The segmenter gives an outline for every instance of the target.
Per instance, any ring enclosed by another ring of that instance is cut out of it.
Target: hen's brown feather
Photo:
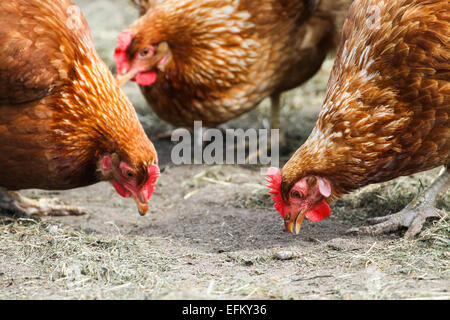
[[[67,1],[55,4],[44,2],[31,2],[26,4],[15,1],[9,1],[1,3],[0,38],[1,42],[0,53],[0,102],[13,104],[27,102],[47,96],[65,81],[69,79],[71,63],[75,58],[76,53],[73,45],[64,46],[64,43],[70,43],[74,37],[81,37],[86,45],[92,40],[84,17],[77,15],[80,25],[71,31],[66,24],[70,22],[71,2]],[[59,19],[51,19],[50,14],[61,18]],[[48,11],[47,15],[41,14]]]
[[[150,105],[161,118],[175,125],[192,126],[194,120],[202,120],[205,126],[213,126],[225,122],[250,110],[266,97],[295,87],[307,80],[319,69],[326,56],[338,42],[342,23],[351,0],[276,0],[264,1],[246,0],[236,1],[232,0],[222,1],[165,0],[149,7],[144,4],[143,8],[148,9],[147,13],[129,27],[135,37],[128,51],[130,57],[134,57],[138,49],[143,46],[166,41],[169,45],[173,58],[163,72],[158,72],[158,79],[152,86],[140,87]]]
[[[296,182],[303,177],[312,174],[327,178],[333,186],[333,200],[343,194],[368,184],[380,182],[447,164],[450,160],[450,2],[441,0],[406,0],[392,1],[358,0],[353,3],[344,26],[343,38],[328,85],[326,98],[316,125],[308,140],[296,152],[282,170],[283,178],[282,190],[285,195]]]
[[[112,75],[95,51],[86,21],[72,1],[66,0],[55,1],[49,0],[34,1],[15,0],[0,3],[0,141],[0,186],[10,189],[39,188],[46,189],[66,189],[92,184],[102,178],[96,171],[101,157],[106,153],[117,153],[123,161],[138,167],[141,181],[148,178],[147,167],[157,160],[155,149],[144,133],[133,107],[117,85]]]

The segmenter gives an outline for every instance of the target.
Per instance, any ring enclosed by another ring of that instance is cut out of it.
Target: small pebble
[[[47,227],[47,231],[52,234],[57,234],[59,230],[59,227],[56,225],[51,225]]]
[[[253,261],[249,260],[244,260],[244,265],[247,266],[251,266],[255,263]]]
[[[289,260],[293,258],[293,252],[289,251],[279,251],[275,256],[276,259],[281,260]]]

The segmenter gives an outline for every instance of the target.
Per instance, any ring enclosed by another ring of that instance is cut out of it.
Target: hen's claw
[[[399,212],[398,213],[382,217],[373,218],[366,220],[371,224],[375,224],[372,226],[367,226],[352,228],[345,233],[352,234],[363,234],[378,235],[393,232],[403,228],[408,228],[404,236],[404,237],[408,239],[412,238],[421,232],[423,225],[428,217],[442,218],[445,214],[444,212],[431,206],[421,204],[411,208],[406,208]]]
[[[412,238],[421,232],[423,225],[427,218],[443,218],[447,213],[434,207],[435,201],[437,196],[441,191],[445,191],[449,188],[450,180],[450,175],[447,169],[444,168],[442,172],[426,191],[421,194],[409,204],[404,209],[397,213],[390,215],[368,219],[368,223],[375,225],[371,226],[367,226],[352,228],[345,233],[352,234],[366,234],[377,235],[385,233],[393,232],[405,227],[408,228],[404,236],[406,238]]]
[[[87,213],[84,209],[73,206],[64,205],[57,199],[47,199],[43,198],[38,200],[27,198],[15,192],[10,192],[0,189],[0,213],[4,212],[19,217],[53,216],[83,215]]]

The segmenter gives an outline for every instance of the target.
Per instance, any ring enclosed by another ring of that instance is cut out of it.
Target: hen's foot
[[[0,213],[10,214],[16,217],[25,217],[48,216],[58,216],[79,215],[83,215],[87,213],[85,210],[77,207],[64,205],[57,199],[47,199],[43,198],[38,200],[27,198],[15,192],[12,192],[0,189]]]
[[[404,236],[406,238],[412,238],[420,232],[427,218],[442,218],[446,213],[434,207],[421,203],[412,207],[407,207],[398,213],[382,217],[368,219],[367,222],[375,225],[371,226],[365,226],[356,228],[352,228],[347,231],[347,233],[355,234],[365,234],[378,235],[393,232],[405,227],[408,228]]]
[[[374,226],[366,226],[348,229],[347,233],[368,234],[377,235],[396,231],[402,228],[408,228],[404,236],[406,238],[412,238],[421,232],[423,225],[427,218],[443,218],[447,213],[434,207],[435,200],[440,191],[445,191],[448,189],[450,181],[450,173],[445,169],[426,191],[420,195],[409,204],[404,209],[397,213],[381,217],[372,218],[367,220],[367,221]]]

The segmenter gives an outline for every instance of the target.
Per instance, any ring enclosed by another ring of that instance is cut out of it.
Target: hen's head
[[[327,203],[326,198],[330,197],[331,193],[331,187],[327,179],[313,175],[305,176],[300,179],[288,190],[282,191],[282,187],[283,181],[281,173],[278,168],[269,168],[266,180],[270,183],[268,186],[275,202],[275,207],[284,219],[286,228],[289,232],[298,234],[300,230],[302,222],[305,216],[312,221],[320,221],[330,215],[330,209]]]
[[[119,86],[129,80],[136,81],[139,85],[146,86],[152,85],[156,81],[158,72],[164,70],[171,60],[171,52],[168,43],[164,41],[155,40],[148,37],[143,38],[140,34],[135,36],[131,30],[125,30],[118,35],[118,46],[115,50],[114,57],[116,64],[118,77],[117,78]]]
[[[103,179],[108,180],[112,183],[117,192],[123,197],[128,197],[132,196],[136,202],[140,215],[145,215],[148,210],[148,202],[153,194],[160,171],[156,160],[150,164],[142,163],[135,165],[123,159],[122,160],[117,153],[105,154],[98,165],[98,170],[103,174]]]
[[[258,52],[262,46],[258,35],[255,29],[254,16],[250,14],[242,2],[231,0],[215,0],[207,1],[187,0],[165,0],[156,2],[149,7],[146,13],[130,25],[128,29],[118,35],[118,44],[114,56],[116,62],[119,85],[133,79],[142,86],[149,86],[162,77],[169,82],[174,82],[178,85],[191,85],[197,88],[203,87],[208,89],[222,87],[228,88],[246,79],[248,75],[248,68],[258,60]]]

